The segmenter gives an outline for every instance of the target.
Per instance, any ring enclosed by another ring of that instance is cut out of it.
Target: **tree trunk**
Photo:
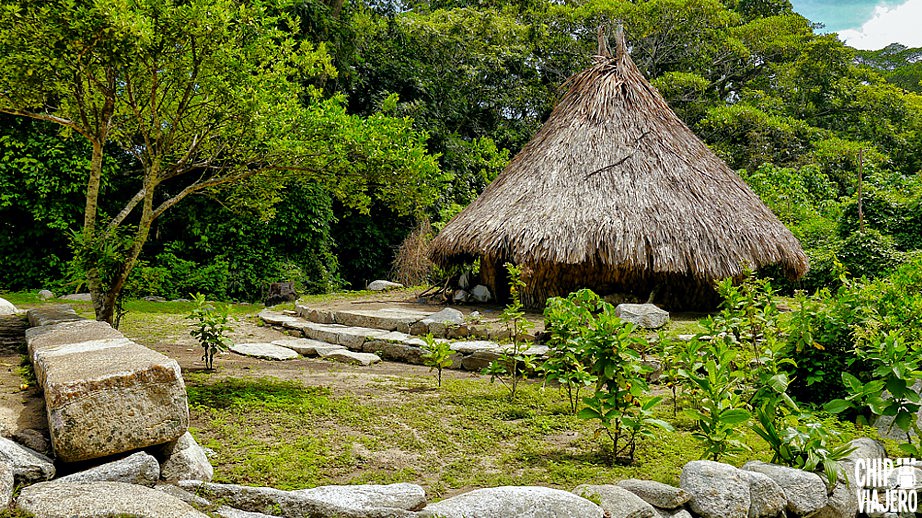
[[[92,152],[91,165],[87,185],[83,235],[85,245],[92,243],[96,237],[96,221],[98,210],[98,200],[101,181],[103,158],[103,143],[98,141],[92,141]],[[111,323],[113,315],[111,306],[107,314],[104,290],[100,273],[96,264],[87,269],[87,286],[91,294],[97,320]],[[80,252],[75,250],[75,254]]]

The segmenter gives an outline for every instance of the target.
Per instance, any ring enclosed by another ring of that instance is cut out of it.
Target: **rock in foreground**
[[[602,508],[586,499],[565,491],[541,487],[515,486],[505,486],[471,491],[430,505],[420,512],[421,516],[447,518],[601,518],[605,515]]]
[[[183,435],[187,431],[189,418],[186,391],[178,363],[173,359],[130,341],[106,324],[96,322],[76,321],[32,328],[27,331],[26,338],[36,375],[43,387],[50,434],[54,451],[59,459],[72,462],[108,456],[168,442]],[[40,310],[29,310],[30,321],[48,321]]]
[[[31,513],[37,518],[68,518],[79,517],[94,518],[127,516],[151,518],[206,518],[208,517],[181,500],[163,492],[147,487],[118,482],[44,482],[23,488],[17,500],[18,509]]]

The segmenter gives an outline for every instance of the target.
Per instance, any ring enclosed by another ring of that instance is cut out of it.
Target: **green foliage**
[[[842,263],[850,274],[856,277],[876,277],[880,276],[896,266],[900,258],[895,246],[893,238],[882,234],[874,229],[866,229],[862,231],[858,231],[845,238],[839,256]]]
[[[442,369],[451,367],[453,363],[452,357],[454,353],[449,342],[442,340],[436,340],[430,333],[423,337],[424,343],[422,348],[425,352],[421,355],[425,365],[430,367],[430,371],[434,369],[437,370],[437,378],[438,386],[441,387],[442,383]]]
[[[585,352],[582,338],[584,329],[588,328],[595,320],[594,312],[598,310],[601,301],[591,290],[581,290],[571,294],[566,298],[554,297],[548,300],[544,311],[545,323],[545,331],[549,334],[547,360],[541,365],[541,370],[547,380],[559,383],[566,392],[571,413],[576,413],[581,400],[580,395],[583,388],[588,387],[597,382],[597,377],[591,374],[584,362]]]
[[[186,318],[193,322],[194,327],[189,334],[199,340],[204,352],[202,359],[205,363],[205,368],[209,370],[215,369],[213,363],[215,354],[219,351],[224,350],[231,344],[230,339],[224,335],[233,329],[228,325],[229,315],[228,307],[224,305],[214,305],[206,301],[205,297],[202,293],[191,294],[195,307]]]
[[[654,409],[661,401],[662,397],[644,398],[649,389],[645,375],[652,369],[643,363],[637,349],[646,349],[645,340],[634,335],[634,326],[616,317],[613,306],[588,289],[582,289],[564,298],[551,298],[545,311],[546,327],[551,336],[549,357],[542,369],[548,378],[559,382],[566,388],[570,410],[576,411],[580,390],[594,383],[595,392],[590,396],[582,398],[583,408],[576,413],[579,418],[598,422],[597,436],[605,435],[611,443],[609,461],[631,464],[640,438],[653,438],[655,429],[672,430],[671,424],[654,417]]]
[[[733,367],[738,354],[731,346],[729,340],[715,339],[705,346],[705,358],[701,360],[701,368],[696,370],[680,369],[679,373],[696,390],[699,397],[697,407],[686,408],[685,412],[695,421],[697,429],[693,434],[703,447],[703,456],[717,461],[724,455],[744,451],[747,447],[741,440],[741,425],[749,420],[750,412],[741,396],[744,380],[744,375]]]
[[[507,271],[509,281],[510,301],[504,309],[500,316],[500,321],[504,324],[510,335],[512,342],[511,347],[505,348],[498,359],[493,361],[483,372],[491,376],[491,382],[497,379],[509,389],[510,399],[515,399],[520,379],[536,369],[532,356],[523,354],[531,345],[527,340],[523,340],[524,334],[533,327],[532,323],[526,318],[520,298],[520,291],[526,286],[522,278],[522,268],[506,262],[505,267]]]

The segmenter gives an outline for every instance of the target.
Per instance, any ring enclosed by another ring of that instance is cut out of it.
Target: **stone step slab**
[[[270,343],[236,343],[228,347],[230,351],[240,355],[261,359],[279,361],[290,360],[298,358],[299,354],[292,349]]]
[[[283,314],[279,312],[268,310],[263,310],[257,316],[269,325],[279,326],[283,326],[288,323],[293,323],[299,321],[298,317]]]
[[[27,313],[29,322],[32,327],[44,326],[68,322],[79,321],[84,319],[78,316],[75,311],[70,305],[55,305],[45,306],[28,310]]]
[[[338,349],[345,349],[345,346],[340,345],[307,338],[294,338],[290,339],[282,339],[271,342],[272,344],[288,348],[303,356],[314,357],[321,355],[320,351],[326,351]]]
[[[148,487],[120,482],[53,482],[40,483],[23,488],[17,500],[17,507],[39,518],[106,517],[125,516],[175,518],[207,518],[207,516],[181,500],[164,492]]]
[[[432,313],[407,310],[398,308],[386,308],[379,310],[342,310],[334,313],[334,319],[336,323],[348,326],[380,329],[390,331],[400,331],[407,332],[412,324],[429,317]]]
[[[321,358],[349,364],[367,366],[381,362],[381,358],[375,354],[371,353],[356,352],[346,349],[336,349],[338,350],[325,351],[321,354]]]
[[[521,486],[507,486],[481,489],[458,495],[427,506],[419,514],[426,517],[453,518],[506,518],[510,517],[525,518],[602,518],[605,514],[602,508],[589,500],[562,490],[541,487]]]
[[[168,442],[183,435],[188,427],[189,417],[186,391],[178,363],[174,360],[131,341],[105,324],[82,321],[69,321],[32,328],[26,332],[26,340],[37,378],[43,387],[51,441],[57,457],[69,463],[113,455]],[[40,311],[29,310],[30,321],[53,321]]]

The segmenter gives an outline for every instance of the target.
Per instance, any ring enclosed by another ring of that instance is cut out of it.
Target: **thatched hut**
[[[601,44],[594,65],[567,80],[565,93],[536,135],[472,204],[450,221],[432,242],[431,259],[442,266],[481,258],[481,279],[501,301],[507,292],[503,264],[508,261],[525,267],[523,301],[530,306],[541,306],[546,299],[586,286],[600,293],[630,293],[644,300],[654,292],[658,301],[673,307],[702,307],[715,303],[714,280],[740,276],[745,269],[778,264],[791,279],[803,275],[809,265],[798,241],[737,175],[700,140],[674,113],[654,87],[647,82],[626,51],[622,31],[618,31],[615,57]]]

